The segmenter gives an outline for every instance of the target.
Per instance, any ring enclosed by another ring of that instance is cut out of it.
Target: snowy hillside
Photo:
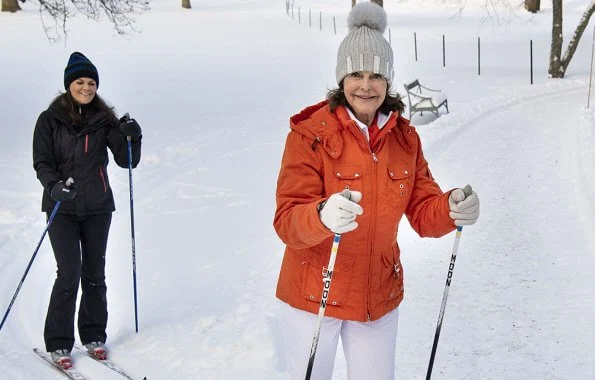
[[[286,15],[285,0],[194,0],[192,10],[183,10],[178,2],[155,0],[149,13],[137,16],[138,33],[125,37],[116,35],[106,20],[96,24],[81,17],[68,22],[69,38],[55,45],[47,42],[34,4],[24,3],[22,12],[0,16],[0,144],[0,312],[4,315],[45,226],[40,208],[42,190],[32,167],[31,140],[36,117],[62,89],[63,70],[71,51],[80,50],[97,65],[101,81],[99,93],[122,113],[129,112],[143,127],[143,158],[134,175],[139,332],[135,334],[127,171],[111,163],[110,174],[117,203],[108,247],[107,276],[109,310],[108,346],[115,361],[139,379],[255,380],[284,378],[274,292],[284,247],[272,229],[276,181],[290,115],[322,99],[334,82],[336,48],[346,32],[347,0],[294,0],[294,17]],[[515,6],[487,19],[482,0],[470,0],[462,13],[438,0],[385,0],[395,61],[395,89],[404,94],[402,83],[415,78],[448,94],[451,113],[436,119],[414,117],[432,172],[444,190],[471,183],[483,203],[478,224],[464,229],[433,372],[434,379],[591,379],[595,371],[595,331],[595,289],[592,285],[592,270],[595,266],[595,133],[593,103],[587,108],[593,25],[589,25],[564,80],[547,79],[552,7],[546,3],[535,16]],[[401,307],[397,348],[397,379],[424,379],[455,234],[439,239],[420,239],[404,221],[399,238],[405,274],[405,299]],[[46,237],[0,335],[0,379],[60,379],[64,376],[46,365],[31,350],[43,346],[43,325],[56,265]],[[75,352],[74,360],[81,371],[93,379],[120,379],[117,375]],[[567,41],[589,1],[565,0],[565,32]],[[344,357],[339,349],[334,379],[346,380]],[[534,85],[530,85],[529,46],[533,41]],[[481,42],[481,76],[477,72],[478,36]],[[442,62],[442,35],[446,42],[446,67]],[[332,17],[336,17],[337,35],[333,33]],[[414,32],[419,56],[415,62]],[[312,15],[312,27],[308,27],[308,8]]]

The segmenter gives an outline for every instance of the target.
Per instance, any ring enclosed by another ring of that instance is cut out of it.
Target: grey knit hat
[[[383,75],[391,85],[394,73],[393,62],[393,52],[389,43],[383,35],[387,25],[387,17],[383,7],[371,2],[357,4],[352,8],[348,16],[348,24],[349,32],[340,44],[337,55],[336,78],[338,85],[345,76],[351,73],[359,71],[367,71]]]

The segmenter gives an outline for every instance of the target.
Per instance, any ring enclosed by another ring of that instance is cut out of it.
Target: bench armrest
[[[423,100],[428,99],[432,99],[432,96],[428,96],[421,94],[409,91],[408,92],[410,96]]]
[[[424,89],[434,92],[441,92],[441,90],[432,89],[424,86],[420,84],[419,86],[423,88]]]

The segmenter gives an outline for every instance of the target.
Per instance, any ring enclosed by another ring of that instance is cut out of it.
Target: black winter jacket
[[[67,115],[54,104],[41,113],[36,123],[33,140],[33,166],[44,189],[42,201],[42,211],[51,212],[56,203],[50,196],[51,187],[59,181],[66,181],[69,177],[73,178],[77,196],[72,200],[62,202],[58,212],[62,213],[82,216],[113,212],[115,208],[114,200],[108,177],[107,166],[109,162],[107,148],[111,150],[116,163],[123,168],[128,168],[128,151],[126,137],[118,131],[118,121],[113,114],[104,111],[86,110],[83,126],[74,126]],[[132,167],[136,167],[140,161],[141,149],[141,139],[132,143]]]

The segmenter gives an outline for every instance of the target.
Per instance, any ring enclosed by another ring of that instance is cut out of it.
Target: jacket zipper
[[[374,245],[373,242],[373,238],[370,238],[369,252],[369,261],[367,279],[367,283],[368,293],[366,293],[367,321],[370,322],[371,320],[370,309],[371,311],[370,302],[370,298],[369,293],[371,277],[370,272],[371,272],[372,258]],[[373,169],[374,177],[371,183],[376,183],[377,173],[377,166],[375,165],[378,161],[377,155],[370,146],[370,141],[366,137],[362,129],[357,126],[357,123],[355,126],[357,127],[362,135],[366,139],[368,151],[371,155],[373,162]],[[369,236],[373,237],[375,232],[375,224],[373,221],[370,226],[370,232]],[[377,197],[373,195],[374,210],[377,202]],[[370,220],[374,220],[373,216]]]
[[[362,129],[354,122],[356,127],[357,128],[358,128],[360,132],[364,137],[364,138],[367,142],[368,150],[371,154],[372,158],[376,164],[377,161],[378,163],[377,157],[374,151],[372,151],[372,147],[371,149],[369,138],[366,138],[366,136]],[[369,133],[368,134],[369,136]]]
[[[369,240],[369,259],[370,265],[368,265],[368,292],[370,292],[371,286],[371,273],[370,275],[371,270],[374,248],[374,238],[376,227],[375,216],[374,214],[371,218],[372,221],[370,225]],[[377,167],[378,160],[375,152],[374,152],[369,148],[372,155],[373,161],[373,177],[372,183],[376,183],[378,176],[378,165]],[[372,196],[372,209],[375,210],[377,209],[377,201],[378,195],[377,188],[378,187],[374,186]],[[370,301],[370,297],[368,293],[367,298],[367,313],[368,323],[371,319],[370,313],[371,307],[369,303]]]
[[[99,167],[100,177],[101,177],[104,189],[104,192],[107,192],[107,187],[104,174],[101,166]]]
[[[321,142],[321,139],[317,136],[316,136],[312,144],[311,145],[311,149],[314,150],[315,150],[317,145]]]

